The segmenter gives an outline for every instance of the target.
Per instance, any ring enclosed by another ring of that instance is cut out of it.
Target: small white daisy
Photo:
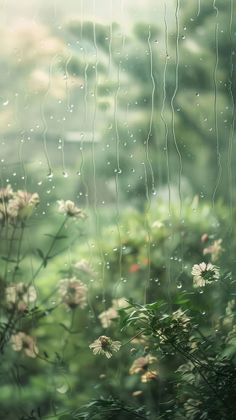
[[[61,213],[65,214],[70,217],[79,218],[84,219],[86,216],[82,209],[78,208],[73,201],[69,200],[63,201],[65,200],[58,200],[58,204],[59,206],[58,210],[60,214]]]
[[[115,352],[119,351],[121,344],[119,341],[113,341],[110,337],[104,336],[100,336],[99,338],[95,340],[92,344],[89,345],[89,348],[92,349],[94,354],[104,354],[107,358],[111,358],[112,357],[112,353]]]
[[[218,280],[220,275],[219,274],[219,268],[214,265],[210,263],[206,264],[207,263],[203,262],[199,264],[195,264],[192,269],[191,273],[193,276],[193,286],[196,287],[203,287],[206,285]]]
[[[59,282],[59,293],[61,296],[63,303],[65,303],[68,307],[72,309],[76,307],[77,306],[81,306],[79,307],[84,308],[87,304],[87,286],[79,280],[76,279],[76,277],[71,277],[73,278],[63,279]]]

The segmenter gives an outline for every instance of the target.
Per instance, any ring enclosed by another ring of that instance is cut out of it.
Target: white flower
[[[37,295],[36,290],[34,286],[28,286],[28,285],[21,282],[22,283],[18,283],[14,284],[8,286],[5,291],[7,304],[10,306],[16,306],[19,311],[23,311],[26,310],[29,304],[35,302]]]
[[[121,309],[125,308],[130,305],[129,304],[125,298],[123,296],[122,298],[114,299],[112,301],[112,307],[118,310]]]
[[[11,185],[9,184],[4,188],[0,188],[0,220],[3,221],[5,221],[9,216],[11,219],[11,215],[9,213],[9,203],[12,198],[14,193],[13,192]],[[17,210],[14,214],[14,217],[18,216],[17,215]]]
[[[117,299],[113,299],[112,302],[112,306],[98,316],[100,320],[103,327],[103,328],[107,328],[111,325],[111,321],[119,317],[118,310],[126,307],[129,305],[125,298],[121,298]]]
[[[223,252],[223,249],[221,245],[222,243],[222,239],[217,239],[219,240],[215,240],[212,245],[210,245],[207,247],[203,249],[203,255],[210,254],[212,262],[218,261],[217,260],[222,252]]]
[[[12,188],[10,184],[9,184],[4,188],[0,188],[0,201],[5,203],[6,202],[13,197],[13,192]]]
[[[174,312],[173,312],[172,316],[172,320],[175,321],[175,322],[172,322],[171,327],[171,328],[175,328],[176,325],[176,321],[182,327],[183,331],[187,331],[188,327],[190,323],[190,319],[183,310],[179,308],[179,309]]]
[[[114,319],[118,318],[118,313],[116,309],[112,307],[109,308],[109,309],[101,313],[98,317],[100,320],[103,328],[107,328],[111,325],[111,321]]]
[[[27,336],[24,332],[20,332],[16,334],[11,336],[11,344],[14,351],[19,351],[23,350],[25,354],[29,357],[34,358],[36,357],[38,353],[38,349],[36,343],[35,344],[35,339],[28,335]]]
[[[155,220],[157,221],[154,221],[151,227],[153,228],[160,229],[163,227],[164,227],[163,221],[162,223],[160,220]]]
[[[203,287],[207,284],[209,284],[219,279],[219,268],[214,265],[210,263],[206,264],[207,263],[203,262],[199,264],[195,264],[192,269],[191,273],[193,276],[193,286],[196,287]]]
[[[152,380],[156,380],[158,376],[158,371],[156,370],[152,371],[148,371],[144,373],[141,377],[141,381],[142,383],[146,383],[152,381]]]
[[[87,303],[86,299],[87,295],[87,286],[80,281],[75,278],[77,277],[73,277],[69,279],[64,279],[60,281],[59,286],[59,292],[62,298],[62,301],[71,309],[79,305],[82,309],[83,308],[85,307]]]
[[[15,194],[13,198],[9,201],[7,208],[7,212],[10,218],[14,218],[18,217],[20,219],[24,219],[30,217],[34,209],[39,203],[39,197],[37,193],[32,194],[26,191],[24,191],[18,190]]]
[[[85,273],[92,275],[94,275],[94,273],[87,260],[83,259],[79,261],[74,264],[74,267],[79,270]]]
[[[156,362],[157,360],[157,358],[148,354],[148,355],[135,359],[129,371],[129,372],[131,375],[139,373],[143,373],[147,371],[150,365]]]
[[[4,215],[5,219],[8,219],[12,221],[16,220],[18,215],[18,206],[15,200],[13,199],[7,203],[7,204],[4,209]]]
[[[59,206],[58,210],[60,214],[61,213],[65,214],[70,217],[80,218],[84,219],[86,216],[82,209],[78,208],[73,201],[67,200],[66,201],[62,200],[58,200],[58,204]]]
[[[92,349],[94,354],[104,354],[107,358],[111,358],[112,357],[112,353],[115,352],[119,351],[121,344],[119,341],[113,341],[110,337],[104,336],[100,336],[99,338],[95,340],[92,344],[89,345],[89,348]]]

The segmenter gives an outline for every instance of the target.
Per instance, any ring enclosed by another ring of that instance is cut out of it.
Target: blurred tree
[[[191,182],[198,192],[203,191],[214,198],[222,196],[229,201],[232,187],[235,181],[230,169],[234,164],[233,149],[235,110],[235,101],[236,87],[234,78],[235,60],[235,13],[232,2],[210,1],[199,2],[198,11],[195,4],[184,1],[179,12],[179,20],[177,21],[179,65],[178,74],[178,90],[175,102],[175,107],[179,111],[178,115],[177,134],[184,159],[185,173],[191,177]]]
[[[177,175],[181,176],[181,187],[185,195],[189,193],[188,185],[199,195],[215,199],[219,194],[228,200],[232,194],[233,176],[230,169],[233,165],[232,154],[234,133],[235,97],[234,67],[235,63],[234,44],[234,12],[232,2],[227,4],[223,1],[213,2],[209,0],[197,6],[192,3],[177,4],[175,12],[176,18],[176,27],[174,31],[166,25],[165,41],[163,46],[163,34],[157,26],[143,23],[135,24],[131,33],[126,36],[117,24],[105,25],[99,23],[73,21],[68,24],[68,30],[83,47],[94,51],[94,71],[93,76],[99,109],[103,110],[105,121],[103,128],[104,144],[97,156],[97,172],[101,178],[115,181],[124,195],[130,198],[148,195],[158,187],[166,186],[167,182],[177,186]]]

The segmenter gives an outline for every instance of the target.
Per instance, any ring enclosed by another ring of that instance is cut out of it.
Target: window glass
[[[122,0],[14,1],[1,1],[0,98],[0,336],[1,374],[0,417],[4,419],[131,419],[236,419],[235,398],[236,373],[235,297],[235,163],[235,45],[236,26],[234,1],[216,0]]]

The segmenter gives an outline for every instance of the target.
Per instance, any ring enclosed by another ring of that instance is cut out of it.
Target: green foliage
[[[59,420],[80,419],[89,420],[91,419],[96,420],[100,420],[104,419],[107,420],[115,416],[116,420],[123,419],[127,420],[138,419],[149,419],[145,415],[142,407],[136,409],[125,404],[119,400],[110,397],[109,399],[100,398],[100,399],[92,401],[88,404],[77,411],[75,410],[69,414],[63,415],[59,417]]]
[[[144,418],[153,420],[158,412],[159,418],[166,419],[192,415],[192,419],[197,419],[200,411],[212,419],[222,414],[223,406],[228,419],[234,413],[231,401],[235,378],[235,348],[234,309],[235,282],[228,269],[233,268],[235,245],[231,231],[227,231],[230,211],[220,203],[213,209],[195,197],[193,201],[189,200],[182,204],[182,219],[177,205],[168,207],[164,201],[154,199],[144,212],[131,209],[124,212],[114,224],[103,226],[96,237],[80,235],[81,229],[68,213],[55,233],[41,230],[43,242],[35,246],[34,258],[37,265],[29,280],[27,260],[33,254],[23,239],[24,229],[32,229],[29,219],[12,222],[11,229],[17,229],[17,242],[7,246],[4,263],[8,269],[1,272],[5,280],[15,276],[14,265],[18,266],[16,282],[37,280],[37,287],[40,298],[35,306],[30,304],[22,311],[22,305],[17,308],[17,316],[2,298],[5,316],[1,324],[1,342],[2,356],[1,380],[4,387],[1,399],[3,416],[12,420],[17,416],[22,419],[56,417],[107,419],[113,416],[120,419]],[[211,263],[215,258],[220,268],[221,276],[218,282],[206,285],[204,289],[193,288],[191,273],[192,266],[203,261]],[[38,356],[31,359],[23,352],[12,352],[10,345],[12,335],[22,332],[37,338]],[[107,336],[122,342],[121,349],[108,360],[102,355],[94,355],[88,346],[98,338]],[[61,281],[83,282],[89,289],[87,309],[74,302],[74,294],[60,295],[62,285]],[[15,407],[11,408],[9,403],[12,390],[12,380],[17,382],[21,397],[15,400]],[[215,241],[220,241],[220,233],[224,233],[222,247],[211,248]],[[144,364],[137,368],[132,367],[136,360],[141,360]],[[71,252],[69,266],[66,251],[69,245]],[[8,364],[12,364],[11,375],[7,377]],[[149,367],[155,359],[157,368]],[[138,402],[131,404],[130,398],[136,398]],[[2,283],[4,297],[6,283]],[[74,237],[79,240],[79,244],[74,243]],[[45,384],[45,376],[51,379]],[[8,226],[7,235],[12,236]],[[107,219],[104,211],[104,224]]]

